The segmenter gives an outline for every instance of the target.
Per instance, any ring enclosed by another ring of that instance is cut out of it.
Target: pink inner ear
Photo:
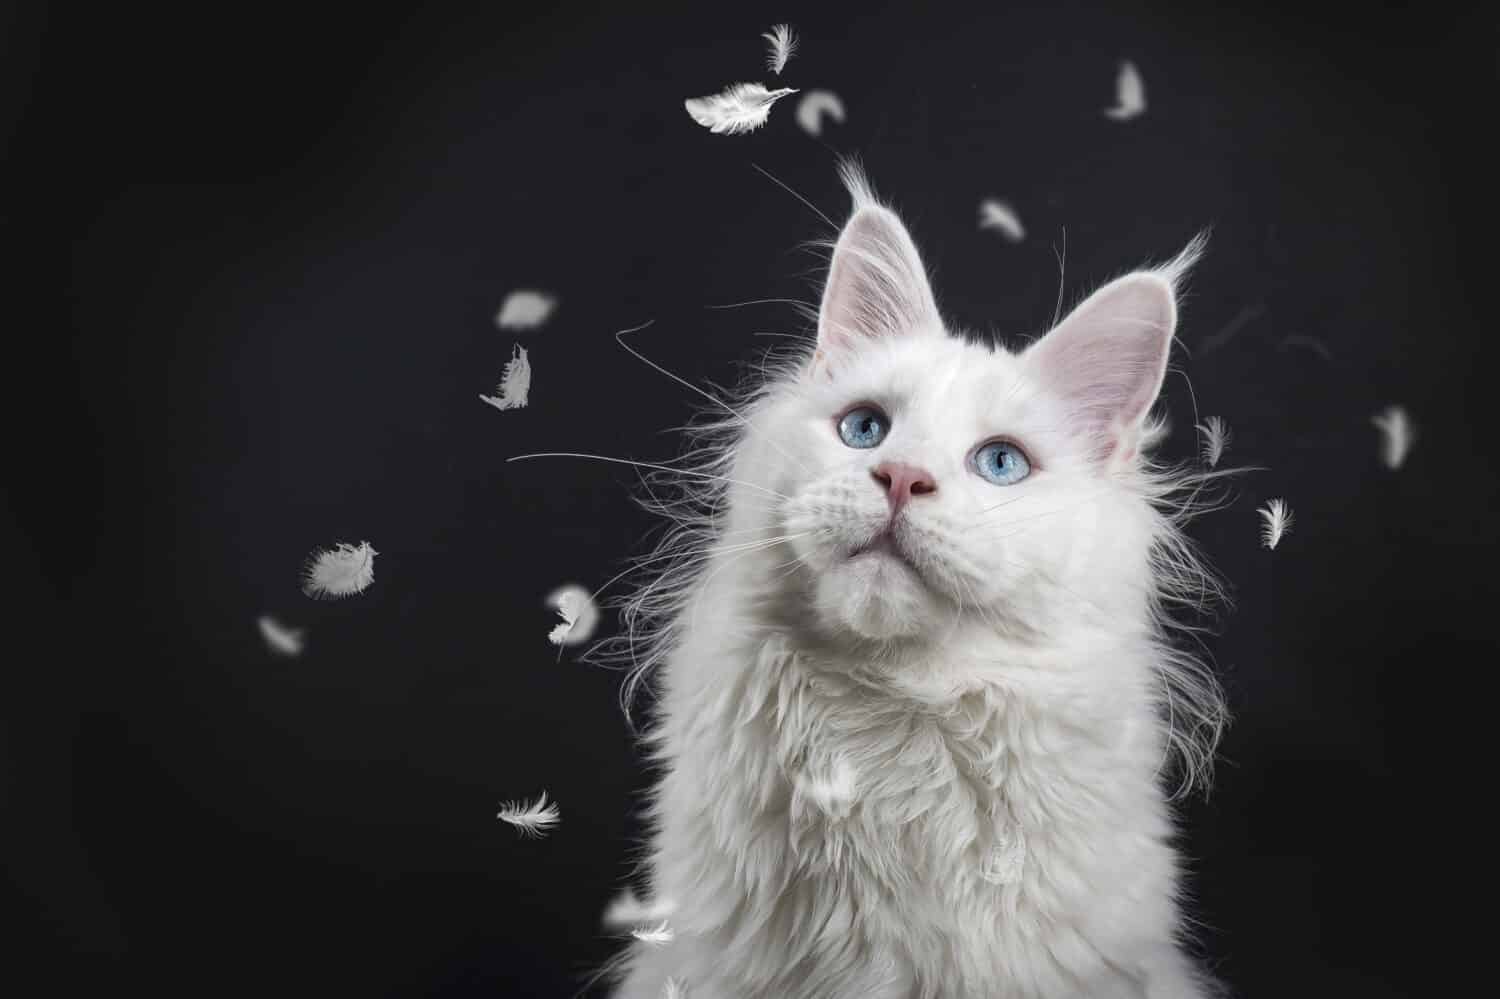
[[[835,248],[819,316],[819,348],[826,352],[854,347],[864,339],[940,328],[941,323],[923,265],[909,234],[896,216],[887,209],[873,204],[860,207],[844,228]]]
[[[1049,392],[1062,400],[1070,427],[1089,440],[1091,453],[1104,460],[1118,451],[1133,455],[1142,421],[1161,388],[1175,322],[1175,304],[1170,283],[1148,271],[1122,277],[1094,293],[1050,333],[1027,350],[1025,357]]]

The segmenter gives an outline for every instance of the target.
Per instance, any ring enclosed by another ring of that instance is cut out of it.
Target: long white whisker
[[[666,465],[649,463],[586,453],[566,452],[543,452],[518,455],[506,459],[507,463],[520,460],[549,457],[569,457],[589,459],[653,469],[686,476],[730,482],[758,490],[779,499],[790,501],[791,498],[781,493],[753,483],[726,476],[698,472]]]
[[[755,163],[750,163],[753,168],[785,190],[811,210],[833,229],[838,230],[839,226],[830,219],[808,200]]]
[[[615,335],[616,342],[625,350],[647,365],[726,410],[750,430],[756,430],[753,424],[738,411],[717,397],[685,380],[646,357],[623,340],[623,336],[646,328],[654,323],[654,319],[633,328],[619,331]],[[766,441],[784,456],[802,466],[803,470],[807,471],[806,465],[779,445],[767,434]]]

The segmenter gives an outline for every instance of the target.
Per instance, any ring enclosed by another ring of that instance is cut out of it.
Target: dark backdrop
[[[1194,528],[1238,600],[1209,641],[1236,713],[1213,795],[1184,811],[1205,949],[1240,996],[1424,993],[1406,966],[1434,933],[1439,890],[1419,862],[1452,848],[1431,807],[1453,734],[1435,720],[1463,679],[1494,663],[1492,584],[1463,570],[1494,556],[1496,480],[1481,403],[1494,311],[1482,305],[1497,42],[1493,15],[1428,6],[1360,12],[1057,4],[951,7],[551,9],[542,12],[241,7],[16,8],[6,15],[4,133],[13,302],[6,381],[10,451],[4,527],[14,581],[2,764],[7,908],[32,930],[12,956],[36,958],[60,992],[82,975],[159,994],[562,995],[611,950],[597,917],[626,875],[644,773],[616,704],[620,675],[553,655],[543,595],[562,581],[599,585],[648,543],[628,468],[580,461],[504,463],[517,452],[575,449],[651,461],[677,452],[670,434],[702,401],[622,353],[610,333],[655,318],[636,345],[694,383],[725,382],[800,321],[787,305],[703,308],[765,297],[815,299],[819,260],[800,244],[830,234],[816,215],[751,167],[759,164],[837,220],[847,211],[833,157],[856,152],[911,226],[954,322],[1009,338],[1045,329],[1058,295],[1055,253],[1066,228],[1067,301],[1126,268],[1173,253],[1201,226],[1216,227],[1185,312],[1166,400],[1176,428],[1168,453],[1190,456],[1194,408],[1230,421],[1233,461],[1267,468],[1243,478],[1235,503]],[[804,40],[783,79],[840,93],[849,117],[815,140],[796,128],[794,96],[751,136],[713,136],[687,118],[681,100],[766,75],[759,32],[784,19]],[[364,538],[378,548],[375,585],[350,601],[317,604],[298,593],[299,563],[314,547]],[[526,842],[494,818],[499,803],[547,790],[562,804],[562,824],[546,839]],[[502,414],[482,405],[515,341],[528,347],[535,374],[529,408]],[[562,304],[545,329],[515,336],[492,322],[513,287],[553,290]],[[1408,407],[1420,434],[1404,468],[1383,467],[1371,415],[1390,403]],[[1120,59],[1141,67],[1150,110],[1128,124],[1103,117]],[[1298,522],[1275,553],[1258,548],[1255,505],[1285,495]],[[301,659],[271,657],[255,630],[263,612],[310,633]],[[975,226],[983,197],[1009,199],[1028,229],[1019,245]]]

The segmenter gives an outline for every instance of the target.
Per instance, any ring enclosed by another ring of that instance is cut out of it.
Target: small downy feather
[[[532,371],[526,350],[517,344],[514,348],[512,358],[504,368],[496,396],[479,395],[481,400],[499,410],[507,410],[524,407],[528,404],[528,400]]]
[[[560,821],[560,812],[557,803],[547,803],[547,794],[545,789],[535,803],[517,802],[506,802],[496,817],[514,826],[523,836],[538,838],[555,826]]]
[[[769,45],[767,64],[768,68],[773,74],[780,75],[787,62],[796,52],[797,40],[789,24],[778,24],[762,35]]]
[[[1147,107],[1143,79],[1133,63],[1127,61],[1121,63],[1116,81],[1117,101],[1116,105],[1105,110],[1106,116],[1114,120],[1121,121],[1129,120],[1145,112]]]
[[[665,984],[663,994],[663,999],[686,999],[686,990],[677,978],[668,978]]]
[[[846,112],[842,101],[837,94],[827,90],[814,90],[809,92],[800,100],[796,113],[796,119],[799,126],[810,135],[816,137],[820,135],[822,127],[822,120],[825,115],[837,123],[842,124],[846,119]]]
[[[660,898],[645,902],[638,900],[632,891],[628,888],[612,902],[603,915],[603,926],[612,929],[625,929],[639,926],[646,923],[664,921],[671,917],[677,908],[671,899]]]
[[[1014,209],[1007,203],[994,199],[986,199],[980,203],[979,228],[984,229],[994,228],[1000,230],[1010,242],[1021,242],[1024,238],[1024,229]]]
[[[556,297],[540,291],[519,289],[508,294],[495,318],[496,325],[502,329],[526,330],[538,327],[547,321],[557,305]]]
[[[757,83],[734,84],[718,94],[689,99],[684,102],[685,108],[695,121],[716,134],[735,134],[755,130],[766,123],[772,105],[783,96],[798,92],[792,88],[784,88],[772,91]]]
[[[304,629],[296,629],[286,628],[270,616],[261,616],[256,623],[263,639],[272,651],[282,656],[293,657],[302,654],[304,643]]]
[[[1393,404],[1374,416],[1371,422],[1382,432],[1382,461],[1390,469],[1399,469],[1407,457],[1415,438],[1415,431],[1405,407]]]
[[[642,928],[632,931],[632,936],[646,943],[657,945],[661,945],[671,942],[674,938],[675,934],[668,926],[666,922],[662,922],[657,928]]]
[[[575,646],[588,641],[598,624],[599,613],[590,593],[580,585],[568,584],[553,591],[546,599],[546,603],[562,617],[562,623],[555,626],[549,634],[549,640],[555,645]]]
[[[1213,416],[1207,418],[1204,423],[1196,426],[1203,436],[1202,449],[1203,460],[1211,468],[1216,467],[1233,436],[1221,417]]]
[[[336,599],[360,593],[373,582],[373,558],[378,553],[366,540],[357,545],[338,543],[335,548],[316,551],[309,557],[303,572],[302,589],[305,595],[314,599]]]
[[[1262,546],[1273,550],[1285,534],[1289,532],[1293,524],[1292,512],[1283,499],[1278,498],[1271,500],[1256,512],[1263,518],[1262,533]]]

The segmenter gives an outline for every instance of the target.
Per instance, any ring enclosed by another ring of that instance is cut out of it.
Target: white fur
[[[1177,527],[1186,507],[1170,500],[1186,481],[1142,457],[1163,431],[1145,412],[1159,389],[1175,317],[1175,290],[1199,243],[1167,267],[1119,279],[1021,354],[968,342],[945,332],[914,246],[896,218],[850,170],[856,210],[835,248],[816,356],[794,355],[708,433],[690,474],[649,479],[653,507],[678,521],[653,568],[668,565],[624,605],[633,683],[656,665],[657,712],[647,740],[664,773],[651,800],[650,891],[675,901],[670,943],[632,946],[617,962],[619,999],[656,999],[673,978],[697,999],[1001,999],[1029,997],[1200,997],[1215,989],[1183,951],[1179,863],[1164,776],[1175,757],[1187,785],[1205,778],[1224,713],[1213,679],[1166,639],[1168,605],[1215,592]],[[870,469],[886,460],[916,463],[933,475],[938,490],[908,502],[894,529],[911,565],[885,554],[849,555],[887,521],[887,502]],[[998,436],[1021,444],[1035,465],[1031,477],[1006,488],[981,479],[967,463],[975,447]],[[837,415],[859,401],[877,402],[892,419],[889,436],[873,450],[848,449],[835,431]],[[665,501],[652,484],[680,489]]]

